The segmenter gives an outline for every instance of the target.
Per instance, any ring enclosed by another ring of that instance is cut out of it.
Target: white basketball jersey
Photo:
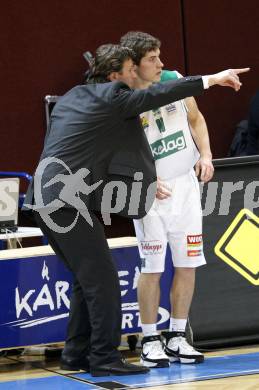
[[[187,173],[195,165],[199,158],[199,153],[191,135],[190,128],[187,117],[187,108],[183,99],[157,109],[141,114],[141,121],[154,157],[156,166],[157,174],[162,180],[172,179],[176,177]],[[177,77],[182,77],[178,72],[177,73]]]

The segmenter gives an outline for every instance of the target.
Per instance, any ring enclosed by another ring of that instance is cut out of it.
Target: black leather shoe
[[[136,365],[128,363],[124,360],[122,359],[114,362],[105,364],[94,368],[91,368],[90,371],[91,375],[95,377],[113,375],[129,375],[144,374],[149,372],[150,370],[146,367]]]
[[[79,359],[63,357],[61,355],[60,363],[60,367],[62,370],[75,371],[83,370],[84,371],[89,372],[89,361],[87,358],[83,358]]]

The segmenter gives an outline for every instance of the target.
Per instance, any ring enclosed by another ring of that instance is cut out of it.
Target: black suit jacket
[[[77,194],[88,209],[106,212],[113,212],[131,218],[142,218],[151,206],[155,195],[155,186],[150,184],[156,182],[156,171],[150,148],[140,122],[139,114],[148,110],[162,106],[186,97],[200,94],[203,90],[203,84],[200,75],[156,84],[145,90],[132,90],[122,82],[114,82],[99,84],[80,85],[72,89],[59,99],[53,110],[50,121],[50,131],[46,138],[43,152],[33,180],[27,192],[24,204],[33,204],[35,185],[41,190],[43,202],[39,205],[36,197],[36,208],[46,207],[53,208],[57,206],[53,201],[60,198],[61,192],[64,187],[64,178],[70,177],[70,185],[74,190],[71,196]],[[87,186],[102,181],[97,188],[88,195],[82,187],[82,177]],[[71,207],[73,202],[67,201],[64,206]],[[148,200],[146,205],[146,197],[148,188],[150,188]],[[45,166],[41,165],[45,161],[50,162]],[[111,181],[119,182],[117,187]],[[85,176],[86,168],[90,172]]]

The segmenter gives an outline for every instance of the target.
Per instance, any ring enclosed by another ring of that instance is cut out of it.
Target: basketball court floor
[[[35,356],[9,355],[0,357],[0,386],[1,390],[40,390],[44,389],[49,390],[63,390],[132,389],[166,390],[175,389],[183,390],[206,389],[234,390],[238,389],[243,390],[252,390],[259,389],[259,346],[251,346],[243,348],[228,349],[205,353],[205,362],[202,364],[189,364],[181,365],[177,363],[172,364],[169,368],[153,369],[149,373],[144,375],[124,376],[113,376],[93,378],[89,374],[82,372],[73,372],[63,371],[59,369],[58,358],[51,358],[46,359],[45,356]],[[125,352],[126,358],[131,362],[138,362],[138,352],[134,353]]]

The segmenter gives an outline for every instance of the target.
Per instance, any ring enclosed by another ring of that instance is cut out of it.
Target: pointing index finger
[[[242,68],[238,69],[233,69],[233,72],[236,74],[245,73],[251,70],[249,69],[251,68]]]

